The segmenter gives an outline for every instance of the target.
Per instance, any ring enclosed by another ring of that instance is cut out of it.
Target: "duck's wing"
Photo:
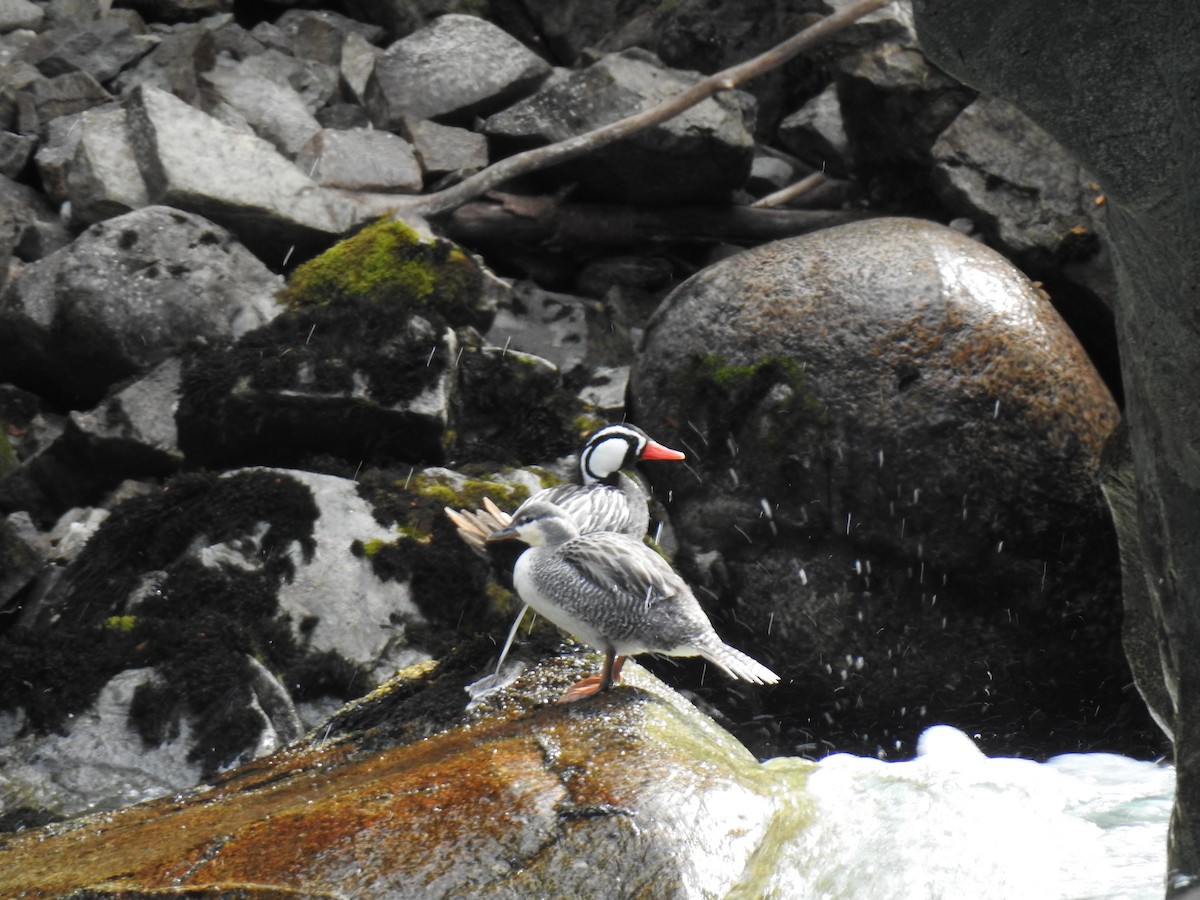
[[[683,595],[695,602],[687,585],[665,560],[636,538],[606,531],[582,535],[561,546],[560,555],[563,562],[572,569],[578,578],[610,596],[611,600],[652,607],[667,599]]]

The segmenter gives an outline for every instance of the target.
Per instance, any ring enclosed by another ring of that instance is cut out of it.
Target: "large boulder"
[[[791,685],[772,694],[813,709],[808,729],[870,752],[908,752],[925,715],[988,734],[1003,747],[1055,722],[1076,721],[1080,730],[1107,731],[1112,716],[1141,716],[1106,682],[1126,675],[1118,640],[1119,613],[1112,529],[1098,488],[1100,450],[1117,421],[1117,407],[1079,344],[1044,297],[1000,255],[948,228],[912,219],[880,218],[750,250],[700,272],[668,297],[648,328],[630,388],[634,420],[689,454],[689,469],[653,472],[660,496],[666,496],[694,578],[718,595],[717,612],[737,622],[725,630],[729,640],[776,668]]]
[[[222,228],[200,216],[155,205],[92,226],[74,242],[28,267],[10,284],[0,304],[0,379],[47,394],[74,408],[88,408],[116,381],[144,372],[196,341],[219,342],[236,338],[272,319],[279,311],[273,296],[283,283]]]

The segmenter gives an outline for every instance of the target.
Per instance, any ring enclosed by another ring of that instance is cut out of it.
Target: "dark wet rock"
[[[405,118],[400,130],[414,148],[426,176],[437,176],[452,172],[470,172],[485,167],[488,162],[488,149],[486,137],[466,129],[443,125],[427,119]]]
[[[398,131],[405,116],[447,120],[447,124],[468,123],[477,115],[486,115],[532,92],[550,73],[550,65],[492,23],[470,16],[451,14],[437,19],[433,24],[395,42],[377,60],[366,91],[366,103],[376,127]],[[421,83],[422,91],[413,92],[412,84]]]
[[[560,167],[562,178],[575,180],[607,199],[636,200],[646,203],[681,203],[723,199],[747,180],[753,155],[753,104],[748,94],[729,92],[709,98],[673,119]],[[664,68],[657,59],[638,50],[607,56],[592,65],[549,84],[533,96],[489,118],[483,129],[493,140],[514,150],[560,141],[647,109],[699,81],[699,75]]]
[[[365,898],[417,893],[439,897],[493,890],[516,896],[634,896],[769,891],[781,847],[803,838],[808,822],[801,791],[812,764],[781,759],[765,767],[694,708],[633,665],[625,688],[581,705],[544,704],[574,675],[570,665],[539,666],[486,706],[464,713],[469,659],[410,669],[290,749],[227,775],[211,788],[42,832],[11,836],[0,848],[0,888],[9,889],[18,870],[22,888],[62,893],[107,883],[119,872],[125,889],[187,888],[254,882],[256,890],[347,894]],[[423,711],[448,707],[456,712],[424,741]],[[80,865],[63,866],[59,843],[69,844]],[[179,860],[199,860],[182,872]]]
[[[210,88],[208,112],[235,128],[248,129],[269,142],[287,159],[295,159],[302,148],[322,127],[296,90],[280,81],[244,73],[239,64],[219,62],[202,76],[202,82]]]
[[[990,97],[980,97],[964,110],[941,135],[933,148],[936,182],[949,209],[972,219],[997,249],[1038,269],[1045,267],[1050,260],[1090,255],[1099,240],[1099,188],[1090,175],[1047,133],[1009,103]]]
[[[88,226],[148,206],[150,202],[145,181],[138,167],[126,127],[127,115],[123,108],[112,106],[83,112],[76,121],[78,135],[73,154],[66,169],[66,187],[72,222],[80,226]]]
[[[193,341],[232,339],[269,320],[278,311],[272,296],[279,280],[222,229],[201,217],[163,207],[149,207],[92,227],[69,246],[26,268],[7,290],[0,311],[0,379],[57,397],[75,408],[85,408],[102,397],[110,384],[152,367]]]
[[[846,133],[836,87],[832,83],[810,100],[800,109],[783,119],[778,128],[779,139],[785,147],[803,160],[821,171],[826,171],[835,176],[844,176],[852,170],[851,148]]]
[[[348,201],[324,191],[265,141],[233,129],[167,93],[148,87],[137,87],[125,103],[130,140],[152,201],[192,212],[229,227],[246,243],[266,255],[283,254],[289,247],[311,245],[347,231],[356,220],[356,208]]]
[[[915,220],[881,218],[747,251],[701,272],[668,298],[649,327],[630,385],[633,420],[688,453],[688,470],[653,472],[660,494],[670,491],[672,519],[690,556],[689,576],[721,598],[715,608],[737,612],[726,638],[776,668],[813,713],[807,728],[819,738],[830,726],[860,735],[864,752],[906,753],[924,714],[1008,741],[1038,727],[1073,726],[1098,738],[1115,718],[1141,718],[1119,691],[1101,692],[1123,678],[1112,535],[1096,478],[1102,444],[1117,422],[1116,406],[1081,348],[1045,299],[1003,257],[947,228]],[[1095,697],[1094,705],[1045,696],[1050,684],[1065,697]],[[1049,722],[1024,721],[1031,702]]]
[[[396,134],[367,128],[323,129],[315,133],[300,149],[296,159],[297,167],[322,186],[352,190],[411,193],[420,191],[423,185],[422,170],[411,144]]]
[[[1152,675],[1158,684],[1140,689],[1156,704],[1164,695],[1173,703],[1164,715],[1174,734],[1178,784],[1169,845],[1169,893],[1193,892],[1200,877],[1200,772],[1196,765],[1200,728],[1195,686],[1200,675],[1192,648],[1200,621],[1193,589],[1200,581],[1200,523],[1200,468],[1194,450],[1198,442],[1195,417],[1179,414],[1195,405],[1195,310],[1198,304],[1195,215],[1197,91],[1192,46],[1200,23],[1197,7],[1155,8],[1133,18],[1122,3],[1102,3],[1084,12],[1064,3],[1037,6],[1036,14],[1045,26],[1021,36],[1034,5],[1019,3],[1001,13],[985,4],[920,1],[915,6],[922,37],[932,58],[947,70],[1011,102],[1061,142],[1098,181],[1104,191],[1119,284],[1117,325],[1137,504],[1138,533],[1134,547],[1122,553],[1140,568],[1123,573],[1127,582],[1139,579],[1134,602],[1152,608],[1156,648],[1150,647],[1134,672]],[[1150,57],[1139,49],[1154,46]]]
[[[929,165],[931,147],[941,133],[974,98],[976,93],[942,72],[925,58],[913,28],[911,8],[906,4],[891,4],[862,21],[832,46],[851,51],[840,56],[835,63],[837,88],[845,129],[858,164],[873,167],[910,163]]]

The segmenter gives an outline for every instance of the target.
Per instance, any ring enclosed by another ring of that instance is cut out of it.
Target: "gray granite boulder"
[[[323,129],[313,134],[300,149],[296,158],[298,168],[322,186],[349,190],[406,193],[419,193],[423,185],[422,169],[417,159],[413,145],[400,136],[390,132],[364,128],[347,129]]]
[[[691,579],[716,595],[715,614],[728,616],[727,639],[778,669],[788,686],[772,694],[801,697],[815,710],[807,727],[818,736],[832,727],[864,736],[863,752],[907,753],[924,714],[1003,738],[1044,727],[1025,719],[1032,704],[1044,716],[1102,733],[1113,717],[1142,715],[1120,691],[1103,689],[1125,677],[1112,532],[1097,482],[1101,448],[1117,422],[1117,407],[1082,349],[1052,307],[1012,265],[993,251],[940,225],[909,219],[878,219],[755,248],[702,271],[676,290],[656,313],[637,358],[630,390],[633,420],[688,454],[688,467],[651,472],[689,557]]]
[[[208,111],[216,117],[235,127],[247,127],[260,137],[270,142],[285,157],[294,160],[302,148],[322,127],[297,91],[289,85],[257,75],[245,73],[238,64],[219,59],[217,64],[202,76],[202,83],[208,87]]]
[[[319,187],[263,139],[235,130],[170,94],[148,87],[137,87],[129,96],[125,104],[129,137],[151,201],[202,215],[226,226],[262,254],[283,256],[291,246],[310,244],[346,232],[357,219],[357,210],[350,202]]]
[[[495,25],[476,17],[452,14],[440,17],[431,25],[393,43],[377,61],[366,90],[366,103],[377,128],[397,130],[406,116],[470,123],[473,117],[494,111],[533,91],[552,71],[546,62]],[[412,91],[413,83],[422,84],[422,91]]]
[[[561,178],[578,181],[607,200],[636,201],[649,204],[683,203],[722,199],[748,179],[753,155],[754,107],[749,95],[729,91],[703,101],[674,119],[558,167]],[[590,66],[551,83],[531,97],[487,119],[483,130],[502,148],[522,149],[563,140],[650,108],[696,83],[700,75],[665,68],[656,58],[637,50],[607,56]]]
[[[41,390],[76,408],[86,408],[100,398],[113,382],[143,372],[193,342],[230,340],[270,320],[278,312],[273,295],[282,282],[221,228],[199,216],[164,207],[148,207],[91,227],[70,245],[27,267],[9,287],[0,306],[0,379]]]
[[[112,106],[84,112],[77,119],[78,134],[73,155],[66,169],[66,187],[72,223],[87,226],[150,205],[146,183],[138,167],[126,126],[127,115],[123,108]]]

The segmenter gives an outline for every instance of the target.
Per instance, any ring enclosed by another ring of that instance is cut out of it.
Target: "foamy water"
[[[856,900],[944,898],[1021,898],[1025,900],[1136,900],[1163,897],[1167,832],[1174,787],[1173,767],[1107,754],[1068,754],[1043,762],[984,756],[964,732],[938,725],[922,734],[917,759],[892,764],[838,753],[821,761],[807,780],[807,797],[815,804],[806,838],[789,853],[788,874],[772,885],[775,896]]]

